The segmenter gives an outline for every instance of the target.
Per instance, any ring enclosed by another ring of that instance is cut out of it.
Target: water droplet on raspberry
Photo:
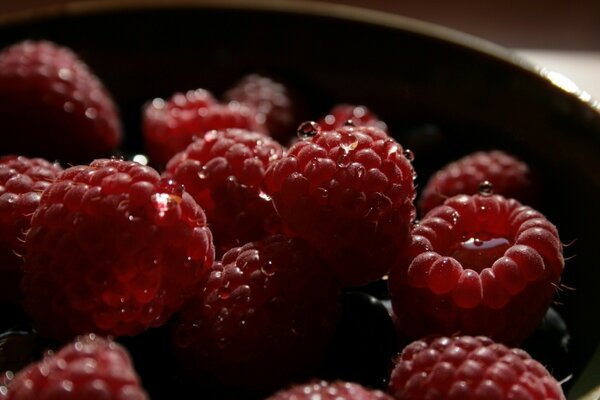
[[[85,116],[89,119],[94,119],[98,116],[98,112],[96,108],[90,107],[85,110]]]
[[[404,149],[403,154],[409,161],[413,162],[415,157],[413,151],[409,149]]]
[[[356,125],[353,119],[348,119],[344,122],[344,126],[348,126],[353,127]]]
[[[75,106],[72,102],[68,101],[63,104],[63,110],[68,113],[70,113],[74,111]]]
[[[494,189],[493,184],[489,181],[485,180],[480,183],[479,188],[479,194],[483,196],[489,196],[493,194],[494,193]]]
[[[268,261],[262,265],[260,269],[263,274],[267,276],[273,276],[275,273],[275,269],[273,265],[272,261]]]
[[[321,129],[318,123],[311,121],[307,121],[300,124],[297,130],[298,137],[302,140],[306,140],[317,135]]]
[[[137,154],[133,156],[132,160],[142,165],[148,165],[148,158],[143,154]]]

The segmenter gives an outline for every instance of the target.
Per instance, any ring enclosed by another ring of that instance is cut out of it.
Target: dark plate
[[[26,38],[47,39],[72,47],[104,81],[120,106],[126,129],[125,151],[141,152],[140,113],[143,103],[156,96],[168,96],[175,91],[201,87],[220,93],[245,73],[258,72],[280,78],[294,86],[309,100],[313,118],[323,115],[335,102],[365,103],[388,123],[397,139],[416,154],[415,166],[421,187],[432,172],[451,160],[477,149],[501,148],[520,157],[541,173],[546,192],[539,209],[559,227],[563,242],[573,244],[564,250],[568,259],[562,283],[576,290],[559,292],[557,309],[565,318],[572,335],[573,378],[564,388],[572,387],[591,358],[600,338],[596,312],[598,283],[600,279],[598,241],[600,186],[600,116],[597,105],[580,93],[569,92],[553,83],[549,78],[498,46],[445,28],[405,18],[342,6],[296,2],[258,1],[124,1],[112,0],[43,8],[0,17],[0,43],[1,47]],[[577,393],[590,388],[594,380],[578,385]]]

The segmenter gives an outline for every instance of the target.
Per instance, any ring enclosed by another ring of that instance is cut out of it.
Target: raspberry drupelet
[[[152,165],[162,166],[168,162],[174,155],[183,150],[196,138],[211,130],[220,130],[230,128],[238,128],[265,133],[266,128],[262,122],[257,119],[256,110],[239,102],[219,103],[209,91],[202,89],[195,89],[184,93],[178,92],[174,94],[168,99],[155,98],[143,108],[142,129],[146,149]]]
[[[378,127],[345,126],[328,131],[322,131],[316,122],[306,122],[299,127],[299,136],[305,137],[293,145],[282,159],[272,164],[266,172],[264,184],[265,192],[271,196],[287,234],[302,237],[314,246],[335,270],[344,286],[359,286],[378,279],[387,273],[398,254],[402,253],[408,243],[410,227],[415,216],[413,201],[415,197],[414,172],[410,158],[399,143]]]
[[[228,250],[254,240],[259,240],[276,230],[279,223],[271,199],[262,192],[261,185],[266,170],[270,164],[278,160],[283,156],[284,150],[275,140],[263,134],[239,129],[229,129],[220,131],[213,130],[199,137],[184,150],[170,160],[162,177],[174,179],[184,185],[186,189],[203,208],[214,237],[214,241],[218,254],[222,255]]]
[[[88,165],[68,168],[44,191],[25,241],[26,252],[22,285],[24,307],[40,334],[64,341],[77,335],[91,332],[116,336],[137,334],[150,327],[160,326],[199,289],[201,280],[215,258],[212,237],[201,208],[179,184],[161,178],[154,169],[132,162],[113,159],[99,159]]]
[[[368,107],[361,105],[357,105],[345,103],[341,103],[334,106],[329,112],[329,113],[317,121],[323,130],[330,130],[338,128],[348,124],[356,126],[373,126],[381,129],[387,132],[387,127],[386,123],[378,118]]]
[[[341,313],[339,285],[331,272],[313,250],[305,242],[278,234],[229,250],[220,261],[215,263],[201,292],[178,316],[174,324],[173,339],[176,357],[191,376],[214,379],[224,385],[259,391],[274,390],[299,379],[308,379],[315,373],[333,336]]]
[[[19,286],[22,273],[23,256],[25,251],[24,240],[26,234],[30,227],[31,217],[38,206],[41,194],[56,178],[63,169],[59,165],[40,158],[31,159],[24,156],[8,155],[0,157],[0,296],[0,303],[17,303],[19,299]]]
[[[542,400],[564,400],[565,397],[560,385],[544,367],[523,350],[509,347],[482,336],[455,336],[453,337],[439,337],[415,341],[408,345],[396,360],[389,384],[388,392],[398,400],[415,400],[436,399],[459,400],[490,400],[519,399]]]
[[[82,399],[89,400],[123,399],[132,400],[149,400],[148,396],[141,384],[140,379],[134,368],[130,355],[125,348],[116,342],[93,334],[78,337],[60,349],[55,353],[49,352],[41,361],[31,364],[20,371],[8,383],[6,387],[0,386],[0,399],[7,400],[49,400],[53,399],[72,400]]]
[[[58,160],[63,163],[88,162],[97,157],[108,157],[121,143],[123,134],[118,110],[108,90],[84,61],[70,49],[49,41],[35,41],[27,40],[5,48],[0,54],[0,116],[4,133],[0,148],[1,154],[16,154],[32,157],[43,157],[49,160]]]
[[[514,200],[487,193],[474,195],[459,195],[446,200],[444,204],[431,210],[412,230],[412,245],[407,257],[392,269],[388,281],[394,311],[401,334],[414,339],[430,334],[452,334],[457,333],[486,336],[509,345],[517,345],[533,331],[551,303],[560,280],[564,265],[562,247],[556,227],[539,212]]]

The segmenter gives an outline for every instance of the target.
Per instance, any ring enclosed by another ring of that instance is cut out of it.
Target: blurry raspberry
[[[311,122],[304,122],[299,129],[299,135],[305,138],[293,145],[285,156],[271,165],[265,176],[265,192],[271,196],[288,234],[299,236],[310,242],[332,266],[345,286],[359,286],[379,278],[387,273],[396,257],[407,245],[410,227],[415,215],[414,205],[415,189],[413,183],[414,170],[401,145],[379,128],[346,126],[330,131],[321,131],[318,124]]]
[[[148,396],[142,387],[127,350],[116,342],[90,334],[86,336],[82,336],[62,348],[55,354],[49,353],[38,363],[31,364],[16,374],[4,390],[0,386],[0,399],[11,400],[43,400],[57,399],[68,400],[72,399],[99,400],[114,399],[147,400]]]
[[[318,121],[319,124],[323,130],[332,130],[346,125],[359,126],[372,126],[387,131],[387,125],[382,121],[369,109],[365,106],[341,103],[335,106],[331,109],[329,113]]]
[[[203,211],[181,185],[161,179],[154,169],[136,163],[114,160],[94,160],[89,166],[77,166],[67,169],[43,193],[26,239],[26,253],[22,286],[25,309],[42,335],[64,340],[80,334],[93,332],[118,336],[138,334],[147,328],[161,325],[196,292],[214,256],[211,233],[207,227]]]
[[[408,257],[393,268],[388,278],[394,311],[398,319],[401,332],[410,338],[418,338],[428,334],[455,334],[485,335],[509,345],[517,345],[530,334],[541,320],[552,300],[561,276],[564,264],[562,246],[556,228],[540,213],[512,199],[507,199],[499,195],[459,195],[446,200],[444,204],[431,210],[412,231],[413,241]]]
[[[271,138],[263,134],[237,129],[230,129],[221,131],[211,131],[198,138],[183,151],[174,156],[167,165],[167,169],[163,176],[167,178],[172,178],[184,185],[186,189],[203,208],[206,214],[208,223],[214,236],[214,242],[219,254],[248,242],[261,239],[266,236],[271,227],[276,225],[278,219],[270,198],[262,193],[260,186],[267,168],[270,164],[283,156],[283,148]]]
[[[540,363],[533,359],[523,350],[504,346],[485,337],[458,336],[456,337],[440,337],[429,340],[418,340],[406,347],[396,361],[389,386],[389,392],[398,400],[444,399],[453,400],[469,400],[473,399],[492,400],[515,399],[544,400],[565,399],[561,386]]]
[[[308,378],[320,364],[325,347],[329,344],[340,316],[339,289],[336,281],[313,251],[303,241],[276,235],[228,251],[220,262],[214,264],[203,290],[195,300],[181,312],[175,326],[173,338],[177,357],[190,375],[213,378],[222,384],[256,390],[273,390],[298,378]]]
[[[220,130],[230,128],[238,128],[261,132],[265,131],[264,125],[258,121],[257,116],[254,109],[236,102],[221,104],[216,101],[211,93],[203,89],[189,90],[185,93],[176,93],[166,101],[160,98],[153,99],[144,109],[142,129],[146,148],[152,164],[159,165],[164,165],[177,153],[184,150],[194,139],[211,130]]]
[[[15,303],[19,301],[19,284],[21,279],[24,249],[24,238],[30,226],[31,217],[38,205],[41,193],[58,175],[63,170],[60,166],[39,158],[31,159],[21,156],[12,155],[0,157],[0,296],[0,303]]]
[[[18,154],[52,160],[58,159],[62,162],[89,162],[92,158],[109,156],[121,143],[122,131],[115,104],[104,86],[83,61],[69,49],[47,41],[24,41],[7,48],[0,53],[0,117],[4,134],[0,150],[1,154]]]
[[[299,112],[296,97],[291,93],[290,89],[283,84],[268,77],[255,74],[251,74],[244,77],[231,88],[225,92],[224,98],[229,101],[236,101],[249,106],[256,110],[258,118],[263,121],[270,135],[279,140],[288,139],[294,136],[296,127],[299,122]]]
[[[378,390],[373,390],[366,388],[359,384],[355,383],[340,381],[329,382],[325,381],[316,381],[303,384],[298,384],[286,389],[281,390],[266,399],[269,400],[312,400],[316,399],[323,400],[393,400],[392,397]]]
[[[508,198],[515,198],[524,204],[531,205],[536,193],[535,180],[530,169],[527,164],[500,150],[496,150],[488,152],[475,152],[447,165],[431,177],[421,193],[418,204],[422,216],[434,207],[443,203],[445,199],[460,194],[477,194],[482,182],[487,181],[493,185],[495,193]]]

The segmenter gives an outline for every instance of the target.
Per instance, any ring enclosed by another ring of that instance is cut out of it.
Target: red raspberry
[[[407,346],[396,360],[389,385],[389,392],[398,400],[442,399],[453,400],[472,400],[479,399],[492,400],[515,399],[544,400],[565,399],[561,386],[540,363],[530,357],[525,351],[515,348],[509,348],[486,337],[456,336],[458,337],[440,337],[429,340],[418,340]]]
[[[296,99],[288,87],[283,84],[268,77],[255,74],[251,74],[244,77],[231,88],[225,92],[224,98],[229,101],[236,101],[247,105],[255,109],[259,120],[264,121],[269,134],[275,138],[282,140],[293,136],[295,127],[298,123],[298,107]]]
[[[398,253],[404,249],[408,241],[409,229],[415,215],[414,205],[415,189],[413,183],[414,170],[401,145],[380,129],[373,127],[358,127],[346,126],[330,131],[321,131],[316,123],[308,122],[301,125],[299,134],[312,136],[293,145],[285,156],[271,165],[265,176],[264,190],[271,196],[288,233],[299,236],[310,242],[332,266],[345,286],[359,286],[379,278],[387,273]]]
[[[421,193],[418,205],[421,215],[425,215],[429,210],[443,203],[445,199],[460,194],[478,194],[480,184],[485,181],[490,182],[493,186],[495,193],[511,198],[515,198],[525,204],[531,205],[536,193],[534,186],[535,180],[530,169],[527,164],[500,150],[496,150],[488,152],[475,152],[447,165],[431,177]]]
[[[220,262],[215,263],[199,297],[181,312],[175,326],[173,338],[177,357],[191,375],[214,378],[222,384],[257,390],[273,390],[298,377],[308,377],[320,363],[325,348],[333,337],[336,323],[340,317],[339,289],[336,281],[314,252],[303,242],[280,235],[276,235],[228,251]]]
[[[377,127],[387,132],[387,125],[382,121],[369,109],[365,106],[342,103],[333,107],[328,114],[318,121],[319,124],[323,130],[332,130],[346,125],[359,126],[372,126]]]
[[[15,375],[4,389],[0,386],[0,399],[11,400],[24,400],[77,399],[94,400],[117,399],[146,400],[150,398],[142,387],[127,350],[116,342],[90,334],[86,336],[82,336],[62,348],[56,354],[48,353],[41,361],[28,366]]]
[[[190,144],[185,151],[179,153],[171,159],[163,176],[174,179],[184,185],[186,189],[203,208],[212,231],[216,248],[221,255],[229,249],[266,236],[269,229],[277,223],[278,218],[275,212],[270,198],[262,193],[260,187],[266,170],[269,165],[283,156],[283,148],[276,142],[264,134],[237,129],[230,129],[222,131],[210,131]]]
[[[211,93],[202,89],[198,89],[184,93],[176,93],[166,101],[160,98],[156,98],[145,107],[143,113],[142,128],[146,149],[152,163],[159,165],[164,165],[177,153],[184,150],[194,139],[211,130],[217,129],[238,128],[261,132],[265,130],[264,125],[259,123],[254,109],[236,102],[221,104],[216,101]]]
[[[160,326],[196,292],[214,257],[211,233],[207,227],[203,211],[181,185],[160,179],[159,174],[151,168],[136,163],[114,160],[96,160],[88,166],[78,166],[67,169],[43,193],[26,239],[26,253],[22,286],[25,309],[41,334],[61,340],[69,339],[77,334],[92,332],[115,335],[135,335],[150,327]]]
[[[394,311],[398,318],[400,331],[411,339],[430,334],[452,334],[456,333],[488,336],[510,345],[517,345],[532,332],[543,316],[551,302],[562,273],[564,262],[561,243],[556,228],[540,213],[512,199],[507,199],[499,195],[459,195],[446,200],[444,204],[431,210],[412,231],[413,239],[409,258],[394,267],[388,279]]]
[[[0,153],[42,157],[52,160],[57,159],[66,162],[86,162],[95,157],[107,156],[120,145],[122,137],[122,130],[115,104],[104,86],[83,61],[69,49],[47,41],[24,41],[4,49],[0,54],[0,117],[5,134],[0,149]]]
[[[304,384],[298,384],[286,389],[281,390],[266,399],[269,400],[312,400],[316,399],[323,400],[393,400],[393,398],[385,393],[378,390],[373,390],[366,388],[359,384],[355,383],[340,381],[329,382],[325,381],[317,381]]]
[[[0,157],[0,276],[0,303],[18,303],[19,295],[18,288],[21,277],[22,259],[24,252],[24,238],[30,227],[31,216],[38,206],[41,193],[58,175],[63,170],[60,166],[39,158],[31,159],[21,156],[12,155]]]

